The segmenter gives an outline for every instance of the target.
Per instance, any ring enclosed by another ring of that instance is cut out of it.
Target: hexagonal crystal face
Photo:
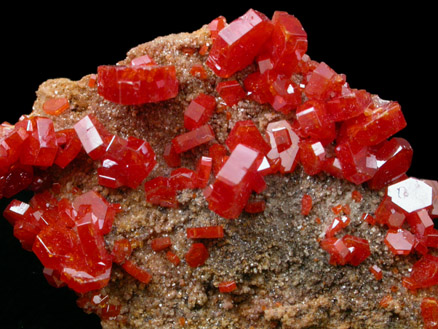
[[[404,210],[409,213],[428,207],[432,205],[432,187],[420,180],[415,178],[409,178],[402,181],[392,185],[388,187],[387,195],[391,197],[392,202],[400,207]]]

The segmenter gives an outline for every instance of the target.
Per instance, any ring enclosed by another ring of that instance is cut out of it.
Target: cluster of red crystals
[[[226,26],[219,30],[207,58],[206,65],[214,71],[219,77],[226,78],[243,69],[252,63],[271,34],[273,29],[272,24],[268,18],[263,14],[255,10],[251,9],[249,11]]]
[[[103,236],[109,232],[119,207],[110,204],[101,196],[95,192],[91,191],[78,196],[71,203],[66,199],[58,200],[47,191],[34,195],[29,204],[13,199],[3,214],[14,227],[14,235],[21,243],[24,249],[33,251],[44,266],[48,277],[60,287],[62,283],[67,285],[72,289],[80,293],[104,287],[109,281],[112,263],[112,256],[106,251]]]
[[[408,289],[413,290],[430,287],[438,284],[438,257],[430,254],[426,254],[421,257],[418,261],[413,264],[412,270],[409,277],[405,277],[402,282],[404,287]]]
[[[350,235],[345,235],[341,238],[331,237],[327,237],[321,240],[320,244],[322,248],[330,254],[330,264],[335,265],[344,265],[349,264],[354,266],[358,266],[369,257],[371,253],[368,241],[365,239]]]
[[[438,302],[437,298],[430,297],[426,297],[422,299],[421,308],[421,315],[423,319],[424,327],[426,329],[438,329]]]
[[[95,116],[91,115],[87,115],[75,124],[74,128],[79,139],[86,153],[94,160],[98,160],[102,163],[98,170],[98,179],[100,185],[112,188],[117,188],[123,186],[134,188],[138,187],[154,168],[156,164],[156,159],[155,154],[148,142],[131,136],[126,139],[120,137],[116,135],[111,135]]]
[[[333,237],[339,232],[350,224],[351,220],[348,216],[342,216],[334,218],[332,222],[326,230],[325,235],[327,237]]]
[[[98,93],[104,98],[112,102],[119,103],[125,105],[134,105],[161,101],[173,98],[178,94],[179,84],[176,75],[176,71],[173,65],[152,65],[141,63],[133,63],[136,65],[121,66],[123,65],[107,65],[99,66],[97,74]]]

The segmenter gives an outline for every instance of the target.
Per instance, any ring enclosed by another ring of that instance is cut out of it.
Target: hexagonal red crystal
[[[185,152],[200,145],[207,143],[215,138],[214,132],[210,125],[206,124],[206,125],[201,126],[190,131],[186,133],[181,134],[172,139],[172,145],[176,153],[180,153]]]
[[[190,267],[197,267],[201,266],[205,263],[209,256],[209,253],[207,249],[203,243],[193,243],[188,251],[185,256],[185,259],[187,263]]]
[[[320,141],[325,145],[331,142],[335,139],[336,135],[335,126],[333,122],[334,121],[330,121],[325,108],[325,104],[323,102],[315,100],[310,100],[297,107],[296,116],[301,130],[305,135],[310,137],[315,140]]]
[[[405,220],[406,216],[405,212],[401,208],[394,204],[388,196],[385,196],[380,203],[375,213],[375,218],[377,222],[381,224],[386,225],[390,228],[401,228]]]
[[[161,101],[173,98],[178,94],[179,87],[179,83],[176,77],[176,71],[173,65],[162,66],[156,65],[137,65],[133,66],[111,65],[103,65],[98,67],[98,93],[107,100],[125,105],[134,105]]]
[[[247,95],[239,83],[235,80],[228,80],[226,81],[219,82],[216,86],[216,91],[217,91],[219,95],[229,107],[235,105]]]
[[[189,130],[192,130],[201,126],[207,123],[212,115],[216,107],[216,101],[213,96],[202,93],[200,93],[196,98],[192,100],[184,112],[184,127]]]
[[[299,144],[299,159],[304,171],[309,175],[315,175],[322,171],[324,167],[324,165],[326,158],[326,152],[324,147],[321,142],[317,141],[307,140],[301,140]]]
[[[233,21],[228,25],[219,31],[210,50],[206,63],[217,75],[223,78],[227,78],[251,64],[265,42],[270,36],[273,28],[270,20],[263,14],[250,8],[245,14]]]
[[[414,235],[410,231],[403,229],[389,229],[386,236],[384,242],[388,247],[393,254],[400,255],[406,255],[410,254],[414,247],[416,240]]]
[[[256,172],[262,160],[263,156],[261,153],[242,144],[238,144],[233,151],[216,176],[216,179],[210,187],[206,197],[209,204],[209,208],[221,216],[229,219],[233,219],[238,217],[244,208],[250,196],[252,190],[256,190],[264,187],[258,184],[264,183],[263,178]]]

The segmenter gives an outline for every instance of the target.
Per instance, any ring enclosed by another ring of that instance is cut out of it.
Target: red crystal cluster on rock
[[[81,293],[102,288],[107,285],[111,275],[112,259],[105,247],[104,235],[110,232],[116,213],[121,209],[116,205],[110,204],[96,192],[90,191],[78,196],[71,202],[66,199],[57,200],[49,191],[35,194],[28,204],[14,199],[5,210],[3,215],[14,227],[14,236],[19,239],[24,249],[33,251],[45,268],[45,275],[59,286],[66,284],[72,289]]]

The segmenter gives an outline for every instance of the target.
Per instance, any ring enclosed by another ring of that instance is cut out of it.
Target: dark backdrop
[[[230,22],[252,7],[271,17],[274,10],[283,10],[295,15],[301,22],[308,34],[309,44],[308,54],[317,61],[324,61],[339,73],[345,73],[351,86],[380,95],[384,99],[399,101],[409,126],[396,135],[407,138],[414,149],[414,159],[409,175],[421,178],[438,179],[436,167],[437,144],[436,58],[432,47],[435,40],[436,26],[432,31],[432,10],[417,1],[413,6],[384,7],[368,2],[352,2],[348,5],[319,5],[312,2],[282,4],[271,1],[272,5],[241,4],[232,7],[222,3],[187,4],[176,7],[165,3],[158,5],[127,3],[116,3],[112,6],[93,8],[73,3],[59,4],[51,8],[40,5],[35,8],[16,4],[3,11],[2,30],[2,98],[1,121],[7,120],[14,124],[21,114],[30,113],[38,85],[49,78],[65,77],[76,80],[89,73],[95,73],[99,64],[113,64],[122,59],[130,48],[159,36],[171,33],[194,31],[221,14]],[[21,249],[19,243],[12,235],[12,229],[4,219],[0,219],[0,327],[5,328],[42,329],[99,328],[98,317],[84,313],[76,307],[74,294],[66,289],[57,289],[49,287],[41,273],[42,267],[34,255]],[[0,199],[2,211],[9,201]]]

